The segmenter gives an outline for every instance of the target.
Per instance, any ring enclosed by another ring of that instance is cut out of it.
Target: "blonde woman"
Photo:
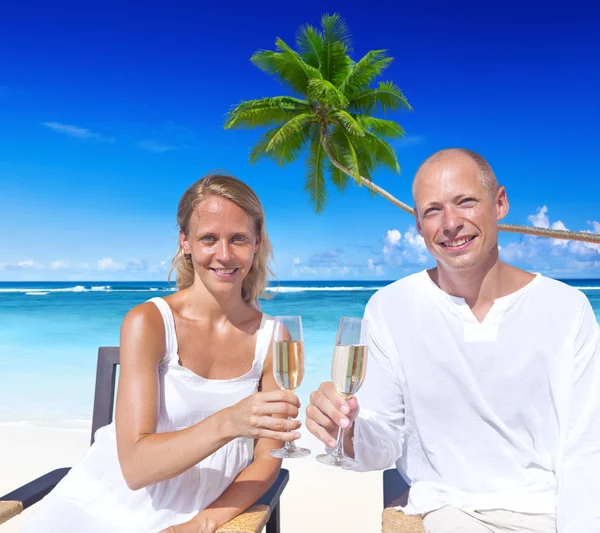
[[[231,176],[209,175],[190,186],[180,199],[177,219],[180,230],[179,248],[173,262],[179,291],[164,298],[155,298],[132,309],[125,317],[121,331],[121,366],[114,423],[99,430],[87,455],[42,502],[21,533],[107,533],[211,533],[248,507],[267,490],[278,474],[281,460],[271,457],[269,451],[299,437],[296,418],[299,405],[296,395],[277,388],[272,373],[270,351],[273,321],[258,309],[257,299],[266,286],[271,247],[266,232],[262,207],[252,189]],[[250,455],[254,439],[252,463]]]

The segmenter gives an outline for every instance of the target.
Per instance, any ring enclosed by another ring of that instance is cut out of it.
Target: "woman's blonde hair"
[[[242,289],[242,298],[247,302],[257,306],[259,296],[263,295],[268,283],[268,276],[273,274],[269,264],[273,257],[272,248],[266,231],[264,211],[258,198],[252,189],[246,184],[232,176],[216,173],[207,175],[190,186],[184,193],[179,202],[177,214],[177,222],[181,231],[188,237],[189,222],[193,213],[200,203],[210,196],[216,196],[227,199],[240,207],[253,219],[255,233],[260,239],[260,243],[249,272],[243,282]],[[184,253],[180,242],[177,251],[172,261],[172,266],[168,276],[169,282],[173,269],[176,274],[176,282],[178,291],[189,287],[194,283],[194,269],[191,256]]]

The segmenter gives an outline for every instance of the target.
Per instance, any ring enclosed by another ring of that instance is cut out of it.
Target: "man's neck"
[[[444,292],[457,297],[463,298],[471,308],[479,305],[492,304],[495,299],[502,296],[506,264],[499,260],[498,255],[494,254],[487,262],[471,268],[456,270],[449,269],[439,263],[436,269],[430,274],[433,280]]]

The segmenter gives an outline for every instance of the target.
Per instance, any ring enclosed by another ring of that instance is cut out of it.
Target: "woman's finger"
[[[299,410],[296,406],[283,402],[269,402],[267,403],[260,403],[253,405],[253,414],[258,415],[279,415],[294,418],[298,418]]]

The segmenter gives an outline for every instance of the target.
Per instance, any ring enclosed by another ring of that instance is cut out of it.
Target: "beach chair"
[[[268,491],[257,502],[244,512],[219,528],[216,533],[260,533],[266,526],[266,533],[280,533],[280,510],[279,499],[289,479],[289,471],[281,469],[278,477]],[[119,362],[119,347],[100,347],[98,354],[92,425],[91,444],[93,444],[96,430],[112,422],[115,394],[115,385],[117,369]],[[70,468],[61,468],[46,474],[0,498],[0,524],[19,514],[25,509],[36,503],[49,493],[68,472]]]
[[[382,533],[424,533],[423,523],[420,516],[407,515],[402,512],[395,509],[396,506],[406,504],[410,487],[402,477],[396,468],[383,471],[383,487],[384,509],[382,515]]]

